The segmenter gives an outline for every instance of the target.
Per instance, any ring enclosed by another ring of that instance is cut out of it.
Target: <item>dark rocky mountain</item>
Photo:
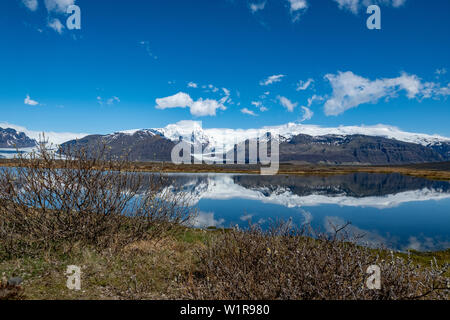
[[[448,151],[450,146],[438,148],[428,147],[413,143],[404,142],[388,138],[360,135],[338,136],[331,135],[315,137],[304,135],[297,135],[288,141],[284,142],[280,145],[280,162],[297,161],[311,163],[342,164],[374,164],[378,165],[391,164],[399,164],[433,162],[446,161],[450,159]]]
[[[439,144],[427,146],[381,137],[361,135],[329,135],[316,137],[300,134],[280,143],[280,162],[298,162],[318,164],[354,164],[391,165],[450,161],[450,144],[443,142]],[[93,135],[77,140],[73,140],[65,143],[61,146],[62,150],[69,147],[82,147],[88,149],[94,148],[104,144],[109,147],[112,155],[118,156],[128,153],[131,160],[136,161],[171,161],[171,149],[175,146],[175,142],[163,136],[158,130],[142,130],[131,133],[117,133],[109,135]]]
[[[37,143],[34,139],[29,138],[25,133],[21,132],[17,132],[16,130],[9,128],[5,128],[5,129],[0,127],[0,148],[12,148],[10,149],[19,148],[26,148],[35,147]]]
[[[450,159],[450,143],[444,142],[440,142],[432,145],[429,145],[428,147],[440,154],[446,159]]]
[[[63,153],[67,150],[72,149],[83,148],[86,150],[94,150],[104,145],[111,149],[107,152],[114,156],[121,157],[119,156],[128,155],[129,159],[133,161],[170,161],[171,157],[171,151],[175,145],[175,143],[163,137],[153,130],[147,130],[143,131],[138,131],[133,134],[117,133],[110,135],[90,135],[78,140],[71,140],[61,145],[61,149]]]

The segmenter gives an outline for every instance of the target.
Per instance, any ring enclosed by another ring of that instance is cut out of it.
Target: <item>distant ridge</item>
[[[393,126],[382,125],[368,126],[353,126],[323,127],[316,125],[307,125],[300,123],[289,123],[277,126],[266,126],[261,128],[249,129],[208,128],[202,128],[201,122],[195,121],[181,121],[175,124],[170,124],[164,128],[154,129],[150,129],[154,132],[157,131],[170,140],[177,141],[180,136],[190,137],[193,132],[197,138],[203,143],[209,143],[213,144],[217,141],[228,143],[232,145],[234,140],[242,141],[255,134],[263,132],[270,132],[274,134],[278,134],[286,140],[290,140],[294,136],[301,134],[315,137],[331,135],[340,136],[359,135],[383,137],[397,140],[405,142],[420,144],[424,146],[437,145],[444,143],[450,143],[450,138],[437,135],[432,135],[408,132],[403,131]],[[145,130],[136,130],[124,131],[124,133],[132,133],[138,131],[146,131]]]
[[[9,128],[0,128],[0,148],[10,149],[21,148],[31,148],[36,146],[37,144],[36,140],[29,138],[25,133],[16,131],[15,129]]]
[[[399,164],[405,164],[450,161],[450,139],[442,136],[404,132],[397,128],[383,125],[373,126],[343,126],[335,128],[325,128],[318,126],[289,123],[284,125],[243,130],[235,129],[202,129],[200,122],[192,121],[181,121],[181,122],[157,129],[128,130],[107,135],[91,135],[79,140],[72,140],[61,145],[63,149],[69,146],[74,147],[93,147],[100,142],[110,147],[112,153],[118,156],[126,150],[132,161],[171,161],[170,156],[173,146],[181,139],[188,142],[197,142],[210,149],[220,152],[232,150],[236,143],[244,143],[250,139],[262,136],[269,132],[280,137],[280,162],[287,162],[292,161],[310,163],[341,164],[372,164],[376,165]]]

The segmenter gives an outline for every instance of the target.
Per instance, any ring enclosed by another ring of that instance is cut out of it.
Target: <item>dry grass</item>
[[[418,267],[409,256],[405,259],[393,254],[383,260],[375,251],[348,242],[346,237],[334,236],[316,235],[314,240],[303,230],[294,230],[282,224],[267,232],[253,226],[247,231],[233,230],[215,238],[207,248],[198,252],[200,264],[195,272],[187,278],[188,297],[194,299],[254,300],[267,299],[321,300],[325,299],[362,300],[448,299],[450,279],[445,274],[449,265],[440,265],[434,260],[428,268]],[[368,267],[377,264],[381,269],[382,281],[381,290],[371,290],[364,286],[369,276],[366,272]]]
[[[433,163],[412,165],[394,166],[371,166],[363,165],[359,166],[343,165],[327,165],[319,164],[315,165],[305,164],[291,164],[287,163],[281,164],[278,174],[283,175],[316,175],[321,176],[338,175],[356,173],[377,173],[381,174],[398,173],[411,176],[435,180],[450,181],[450,175],[449,162],[444,163]],[[130,166],[130,170],[142,172],[160,172],[171,173],[175,172],[196,173],[208,173],[212,172],[219,173],[231,173],[260,174],[260,165],[238,165],[234,164],[226,165],[194,165],[176,165],[169,162],[133,162]],[[9,166],[14,167],[20,165],[16,160],[0,160],[0,165],[7,167]]]
[[[279,233],[272,235],[262,233],[256,229],[248,231],[228,230],[200,230],[180,227],[161,238],[137,241],[118,251],[104,250],[79,244],[74,245],[69,254],[62,251],[40,252],[31,256],[18,257],[0,262],[0,271],[10,277],[19,276],[24,278],[22,295],[15,298],[30,299],[225,299],[410,299],[414,298],[431,299],[449,299],[448,291],[435,290],[443,285],[445,278],[441,274],[444,270],[443,265],[450,261],[449,256],[444,257],[431,268],[432,255],[419,257],[399,255],[391,256],[389,252],[371,250],[340,241],[319,240],[291,234],[287,236]],[[383,289],[379,292],[365,289],[365,266],[377,262],[382,268]],[[81,266],[82,291],[67,290],[65,271],[68,265]],[[434,289],[427,294],[430,288]]]
[[[42,252],[38,255],[18,257],[0,262],[0,271],[5,273],[8,277],[19,276],[24,278],[22,299],[89,299],[115,300],[128,299],[176,299],[184,296],[184,286],[180,285],[184,275],[189,274],[196,264],[196,251],[205,246],[204,241],[213,234],[198,230],[180,228],[172,235],[168,235],[159,239],[154,239],[133,243],[119,251],[105,250],[79,244],[74,245],[69,255],[62,251]],[[65,272],[68,265],[76,265],[81,267],[81,291],[75,291],[67,289]],[[182,238],[187,234],[197,240],[192,241],[178,240],[178,237]]]

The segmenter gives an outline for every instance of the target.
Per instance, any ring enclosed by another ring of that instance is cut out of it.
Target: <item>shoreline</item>
[[[277,175],[319,176],[325,176],[342,175],[356,173],[385,174],[391,174],[396,173],[425,179],[445,181],[450,181],[450,162],[444,162],[440,163],[432,163],[387,166],[381,165],[328,165],[320,164],[316,165],[306,164],[295,164],[285,163],[281,164]],[[161,162],[133,162],[131,166],[123,170],[142,172],[186,173],[219,173],[242,174],[260,174],[260,170],[261,166],[257,165],[220,164],[208,165],[202,164],[176,165],[171,163]],[[0,167],[12,167],[20,165],[17,160],[5,159],[0,159]]]

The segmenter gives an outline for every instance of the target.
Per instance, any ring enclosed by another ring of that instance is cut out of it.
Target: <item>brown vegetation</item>
[[[146,240],[160,235],[174,226],[184,223],[191,217],[191,211],[183,194],[174,194],[165,187],[164,176],[137,174],[125,159],[110,159],[104,148],[100,148],[94,158],[86,155],[83,150],[67,153],[63,158],[41,146],[38,152],[31,155],[26,159],[21,156],[17,160],[22,165],[15,168],[3,168],[0,172],[0,239],[5,251],[9,256],[31,252],[38,248],[48,250],[55,246],[65,245],[69,251],[71,244],[78,242],[95,246],[99,248],[120,248],[139,240]]]
[[[281,175],[317,175],[321,176],[334,175],[338,175],[354,173],[378,173],[383,174],[396,173],[435,180],[450,181],[450,162],[443,163],[432,163],[395,166],[374,166],[362,165],[358,166],[344,165],[317,165],[289,163],[282,163],[278,172]],[[132,162],[130,167],[134,170],[141,172],[163,172],[167,173],[176,172],[199,173],[208,173],[212,172],[219,173],[231,173],[260,174],[260,165],[238,165],[234,164],[224,165],[219,164],[213,165],[194,165],[176,165],[169,162]],[[0,166],[16,166],[20,165],[16,160],[0,160]],[[22,165],[27,165],[25,161]]]
[[[339,236],[340,232],[345,231],[345,226],[335,229],[336,233],[331,236],[315,234],[314,240],[306,229],[295,230],[283,223],[265,233],[255,225],[246,231],[234,230],[224,233],[220,237],[216,237],[207,248],[199,251],[199,259],[202,263],[188,281],[190,297],[196,299],[235,299],[239,300],[266,299],[296,299],[304,300],[341,299],[345,300],[354,299],[399,300],[410,299],[449,299],[449,279],[444,276],[448,266],[439,266],[435,261],[431,263],[431,267],[426,269],[420,268],[412,262],[411,258],[401,258],[392,254],[386,258],[381,258],[375,251],[349,243],[347,235]],[[381,268],[382,282],[380,290],[369,289],[365,284],[369,275],[365,272],[370,265],[377,265]]]
[[[8,283],[7,278],[2,278],[4,279],[0,279],[0,300],[14,300],[21,299],[23,296],[23,288],[19,285],[12,284]]]

